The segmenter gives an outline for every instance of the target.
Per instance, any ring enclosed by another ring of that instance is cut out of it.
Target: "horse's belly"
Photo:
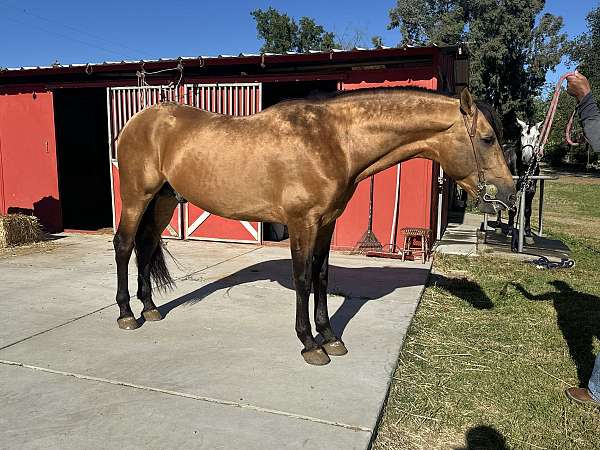
[[[178,192],[189,202],[206,211],[226,218],[249,221],[281,221],[282,217],[274,199],[265,198],[265,192],[254,183],[233,183],[232,180],[216,181],[198,180],[192,183],[186,183],[175,179],[169,180],[173,187]]]

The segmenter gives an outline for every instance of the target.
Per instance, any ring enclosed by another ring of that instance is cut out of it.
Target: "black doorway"
[[[112,208],[108,148],[106,98],[106,90],[102,88],[72,89],[54,90],[54,109],[59,179],[59,189],[64,229],[87,230],[95,230],[112,227]]]

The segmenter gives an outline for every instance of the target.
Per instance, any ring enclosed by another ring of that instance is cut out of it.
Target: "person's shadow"
[[[347,325],[366,303],[373,300],[377,300],[400,288],[423,285],[427,280],[428,268],[384,267],[341,267],[330,265],[328,293],[344,297],[342,304],[331,317],[331,324],[334,331],[340,339]],[[293,290],[292,268],[291,259],[280,259],[261,262],[245,268],[239,271],[207,284],[191,292],[158,307],[164,318],[174,309],[182,305],[193,305],[201,301],[211,294],[223,290],[228,290],[239,285],[263,280],[275,282],[288,289]]]
[[[504,437],[502,434],[492,427],[481,425],[468,430],[465,436],[465,441],[466,447],[459,447],[454,450],[509,450]]]
[[[557,323],[568,346],[570,355],[576,366],[579,380],[581,386],[586,386],[592,371],[595,359],[593,352],[593,337],[600,338],[600,298],[594,295],[588,294],[574,290],[567,282],[556,280],[549,283],[558,291],[550,292],[539,295],[533,295],[519,284],[514,284],[517,290],[523,294],[528,300],[537,301],[552,301],[557,314]]]

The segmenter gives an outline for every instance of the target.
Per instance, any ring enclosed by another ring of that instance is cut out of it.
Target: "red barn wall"
[[[22,212],[35,214],[47,231],[54,232],[62,229],[62,217],[59,198],[53,100],[52,92],[23,92],[25,93],[0,94],[0,204],[2,213]]]
[[[397,246],[402,244],[400,229],[404,227],[416,227],[429,228],[434,232],[432,204],[434,172],[434,163],[424,159],[415,159],[401,163],[398,221],[395,232]],[[422,67],[372,72],[358,71],[350,75],[349,79],[342,84],[342,90],[351,90],[374,87],[413,86],[436,90],[438,86],[436,74],[432,67]],[[355,247],[367,229],[369,205],[369,179],[360,182],[343,215],[338,219],[332,245],[336,249],[347,250]],[[395,198],[396,194],[396,181],[397,165],[375,175],[373,211],[373,231],[386,251],[390,249],[393,233],[392,229]]]

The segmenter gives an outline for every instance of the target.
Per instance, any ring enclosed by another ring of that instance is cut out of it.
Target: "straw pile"
[[[6,215],[0,215],[0,248],[25,244],[36,242],[41,240],[43,235],[39,221],[37,217],[20,214],[10,214]]]

